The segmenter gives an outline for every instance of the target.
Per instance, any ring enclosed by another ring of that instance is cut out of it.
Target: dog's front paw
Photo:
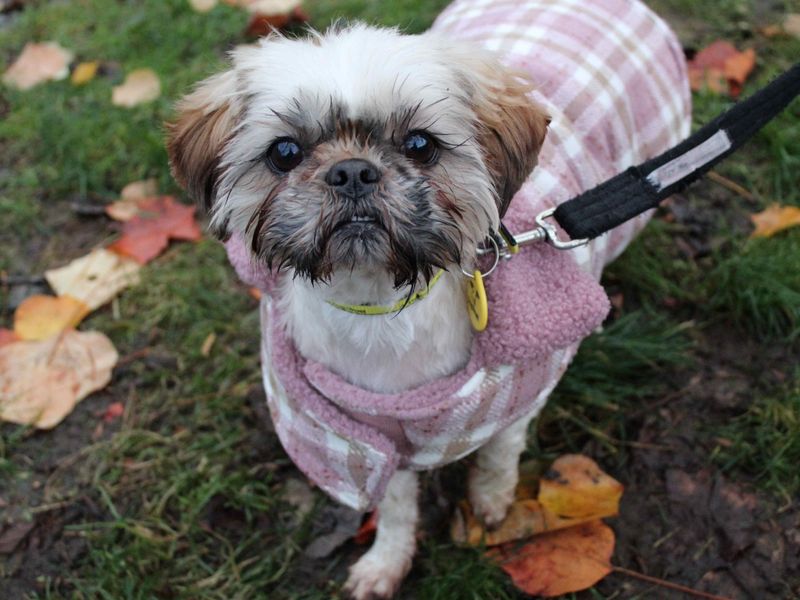
[[[517,480],[516,472],[511,473],[486,470],[474,466],[470,471],[469,486],[469,498],[474,514],[489,528],[496,527],[504,520],[513,501]]]
[[[388,556],[383,553],[374,552],[374,548],[358,560],[350,569],[348,578],[344,588],[353,600],[383,599],[390,598],[394,594],[411,565],[411,558],[396,555]]]

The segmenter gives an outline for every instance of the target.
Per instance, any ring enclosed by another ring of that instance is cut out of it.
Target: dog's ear
[[[508,69],[492,61],[482,65],[479,90],[475,95],[474,109],[478,118],[477,139],[484,152],[485,160],[497,194],[498,210],[500,217],[504,215],[512,198],[522,185],[538,162],[538,154],[544,141],[550,117],[528,96],[533,87],[523,74]]]
[[[176,119],[167,125],[167,147],[172,173],[177,182],[186,190],[188,194],[207,210],[211,209],[216,193],[216,189],[220,174],[219,168],[221,151],[233,132],[237,111],[235,107],[236,83],[234,71],[226,71],[202,81],[193,91],[178,102]]]

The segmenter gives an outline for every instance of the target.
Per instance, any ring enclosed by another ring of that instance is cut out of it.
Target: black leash
[[[503,226],[500,233],[505,246],[513,252],[519,244],[545,240],[557,247],[565,249],[581,245],[656,206],[667,197],[684,189],[737,149],[792,102],[800,93],[800,62],[765,87],[719,116],[687,139],[664,153],[640,165],[632,167],[594,188],[536,217],[539,229],[513,237]],[[572,241],[559,241],[555,228],[545,220],[552,215]]]
[[[681,143],[668,151],[638,166],[632,167],[604,183],[559,206],[553,216],[572,239],[586,238],[591,239],[656,206],[667,197],[684,189],[737,149],[792,102],[800,93],[800,62],[747,99],[737,104]]]

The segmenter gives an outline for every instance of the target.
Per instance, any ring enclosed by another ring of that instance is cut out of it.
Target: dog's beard
[[[414,286],[421,280],[427,282],[438,269],[460,263],[463,237],[453,215],[437,203],[437,191],[424,177],[385,173],[380,189],[356,199],[342,197],[320,182],[306,179],[302,174],[275,185],[250,220],[248,230],[254,255],[270,267],[291,268],[295,274],[312,282],[327,281],[334,272],[362,267],[381,269],[391,274],[397,287]]]

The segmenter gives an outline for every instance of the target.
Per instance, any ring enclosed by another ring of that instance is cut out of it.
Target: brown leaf
[[[512,543],[493,549],[487,554],[498,562],[502,569],[510,575],[516,587],[528,594],[546,597],[552,597],[589,588],[612,571],[610,560],[613,553],[615,539],[613,531],[600,521],[593,521],[573,527],[537,536],[521,547]]]
[[[18,59],[6,70],[3,76],[3,83],[21,90],[27,90],[41,83],[52,80],[60,80],[66,78],[69,74],[69,65],[72,60],[73,55],[70,51],[66,50],[54,42],[45,42],[41,43],[27,43]]]
[[[300,8],[295,8],[291,12],[280,14],[267,14],[255,13],[251,18],[245,30],[245,35],[252,37],[261,37],[269,35],[273,30],[281,30],[293,25],[306,23],[309,19],[308,15]]]
[[[800,225],[800,208],[792,206],[782,206],[774,202],[765,210],[750,217],[755,226],[755,230],[752,232],[751,237],[772,237],[777,233],[786,229]]]
[[[161,196],[140,203],[141,213],[124,223],[122,238],[107,248],[112,251],[132,258],[141,264],[145,264],[156,257],[167,247],[169,239],[195,241],[201,238],[201,231],[194,219],[195,208],[177,203],[171,196]]]
[[[603,472],[593,460],[581,455],[565,455],[558,458],[541,480],[538,498],[544,508],[561,517],[574,518],[599,518],[603,516],[612,516],[618,513],[619,503],[624,487],[618,482]]]
[[[69,330],[41,341],[20,341],[0,347],[0,419],[19,424],[30,424],[42,429],[51,429],[71,412],[76,404],[90,393],[106,386],[110,380],[112,370],[118,359],[118,355],[113,345],[106,336],[98,332],[79,332]]]
[[[17,522],[10,525],[0,532],[0,554],[10,554],[14,551],[21,541],[25,539],[35,526],[36,522]]]
[[[42,340],[52,336],[64,330],[75,326],[90,312],[89,308],[84,302],[67,295],[58,297],[43,295],[35,295],[25,299],[17,308],[14,317],[14,331],[21,340]]]
[[[140,265],[136,262],[105,249],[95,249],[87,255],[72,261],[63,267],[46,271],[45,278],[59,296],[68,296],[83,302],[90,310],[94,310],[108,302],[126,287],[138,284]]]
[[[161,85],[158,76],[150,69],[136,69],[128,74],[122,84],[114,87],[112,91],[112,104],[123,107],[129,108],[144,103],[152,101],[159,97],[161,92]]]
[[[106,206],[106,214],[113,219],[124,222],[129,220],[138,214],[142,210],[141,204],[152,199],[158,195],[158,183],[156,179],[151,178],[146,180],[135,181],[128,184],[123,188],[120,194],[120,200],[112,203]]]

